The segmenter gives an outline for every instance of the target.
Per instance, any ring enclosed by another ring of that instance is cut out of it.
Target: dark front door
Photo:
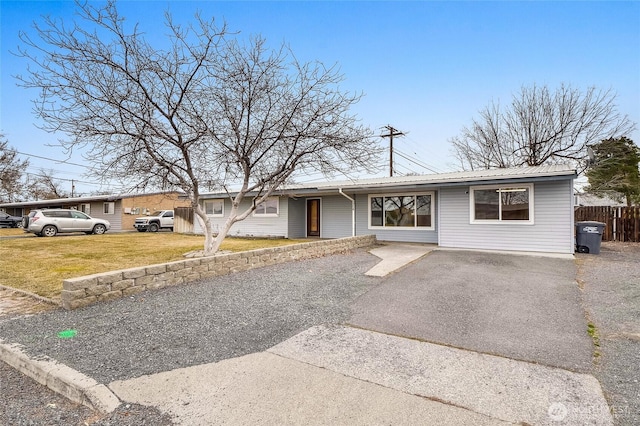
[[[320,237],[320,199],[307,199],[307,237]]]

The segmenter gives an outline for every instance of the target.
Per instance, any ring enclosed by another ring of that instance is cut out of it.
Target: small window
[[[533,185],[527,183],[527,185],[491,187],[471,187],[470,195],[471,213],[471,223],[477,223],[500,222],[525,223],[533,223]]]
[[[221,217],[224,215],[224,200],[220,199],[221,200],[208,200],[204,201],[204,208],[207,215]]]
[[[85,213],[90,215],[91,214],[90,209],[90,204],[88,203],[83,203],[78,206],[78,210]]]
[[[103,203],[103,213],[106,214],[115,214],[115,202],[107,202]]]
[[[257,205],[253,215],[259,216],[257,215],[264,216],[277,216],[279,212],[279,199],[275,197],[267,199],[263,202]]]

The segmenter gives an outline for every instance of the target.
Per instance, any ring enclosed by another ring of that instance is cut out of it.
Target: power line
[[[91,169],[91,167],[86,165],[75,163],[70,162],[65,160],[57,160],[45,157],[32,154],[30,154],[18,151],[15,151],[16,153],[30,157],[32,157],[54,162],[60,164],[65,164],[77,166],[82,167],[89,169]]]
[[[76,183],[100,188],[104,187],[102,183],[79,180],[74,178],[63,178],[56,176],[48,176],[41,173],[37,173],[25,171],[24,174],[36,177],[48,177],[60,181],[71,182],[72,186],[72,193],[74,190]],[[17,151],[14,152],[25,156],[47,160],[59,164],[71,165],[85,168],[86,169],[91,169],[91,167],[86,165],[63,160],[57,160],[33,154]],[[49,169],[50,170],[57,173],[74,174],[70,171],[64,171]],[[37,166],[29,166],[28,168],[33,170]],[[107,185],[107,189],[111,187],[111,185]],[[38,168],[42,170],[46,168]]]
[[[414,159],[409,156],[409,155],[402,152],[398,150],[395,150],[397,154],[413,164],[430,171],[434,173],[439,173],[439,172],[427,164]]]
[[[411,144],[418,150],[425,153],[430,157],[434,157],[434,154],[432,150],[430,150],[425,146],[420,145],[412,138],[408,136],[407,135],[407,140],[409,144]],[[430,169],[434,169],[432,170],[437,173],[441,173],[445,171],[436,167],[428,164],[425,162],[424,164],[428,165]],[[411,153],[417,157],[420,157],[415,150]]]
[[[397,166],[407,171],[407,173],[402,173],[397,170],[396,171],[397,174],[406,175],[418,175],[419,173],[412,169],[411,169],[403,164],[397,164]]]
[[[95,186],[101,186],[102,184],[95,182],[82,181],[77,179],[60,178],[58,177],[50,176],[43,174],[29,172],[25,172],[26,175],[28,175],[36,177],[50,177],[51,179],[63,181],[70,182],[80,183]]]
[[[394,128],[390,125],[382,127],[388,130],[388,134],[381,134],[380,137],[384,138],[389,137],[390,141],[389,172],[389,176],[393,178],[393,140],[394,136],[404,136],[404,133]]]
[[[56,176],[59,174],[75,176],[83,175],[85,173],[83,172],[68,170],[62,170],[46,167],[32,166],[30,165],[25,169],[25,173],[29,173],[29,172],[33,174],[44,173],[48,172],[56,174]]]

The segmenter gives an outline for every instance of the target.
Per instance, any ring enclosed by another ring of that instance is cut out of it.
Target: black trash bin
[[[584,253],[599,254],[601,245],[603,231],[606,224],[601,222],[589,221],[576,222],[576,248],[579,253]]]

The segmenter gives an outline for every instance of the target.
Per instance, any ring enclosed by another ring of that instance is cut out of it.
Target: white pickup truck
[[[133,226],[140,232],[156,232],[161,229],[169,229],[173,232],[174,222],[174,210],[160,210],[152,213],[148,216],[140,217],[136,218]]]

